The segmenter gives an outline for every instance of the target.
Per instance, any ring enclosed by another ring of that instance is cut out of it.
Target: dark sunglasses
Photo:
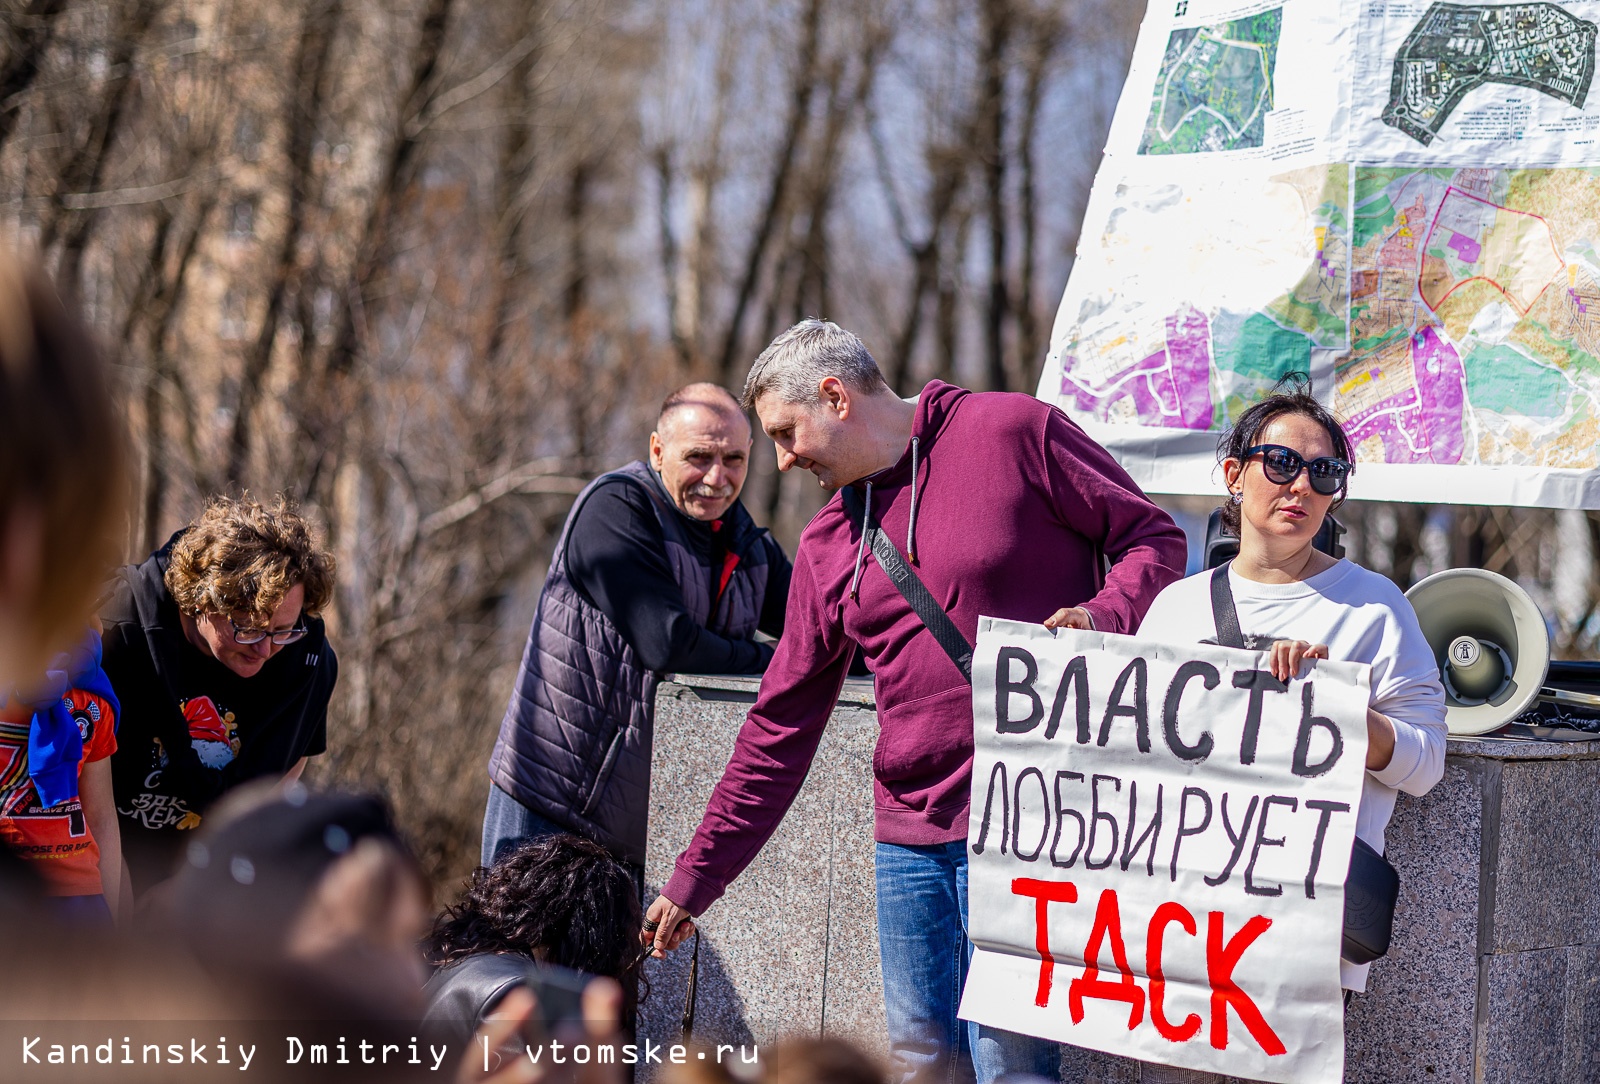
[[[1281,445],[1263,444],[1248,448],[1241,457],[1246,460],[1256,453],[1261,453],[1264,472],[1269,481],[1281,485],[1293,484],[1303,469],[1307,471],[1310,485],[1316,493],[1326,496],[1333,496],[1345,489],[1353,469],[1349,462],[1333,457],[1320,457],[1308,462],[1295,450]]]

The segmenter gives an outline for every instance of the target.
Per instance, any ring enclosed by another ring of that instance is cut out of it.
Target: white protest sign
[[[1319,661],[1285,684],[1270,676],[1265,653],[1068,630],[983,618],[973,662],[975,752],[969,835],[969,927],[976,948],[959,1015],[969,1020],[1130,1057],[1264,1081],[1339,1084],[1343,1071],[1343,1015],[1339,976],[1343,891],[1364,775],[1369,667]]]

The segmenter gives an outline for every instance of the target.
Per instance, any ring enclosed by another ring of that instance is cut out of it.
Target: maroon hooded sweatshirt
[[[935,380],[920,395],[910,443],[897,464],[856,483],[882,527],[971,644],[981,615],[1040,623],[1062,606],[1083,606],[1101,632],[1132,633],[1156,595],[1185,571],[1185,536],[1165,512],[1150,502],[1118,463],[1059,410],[1025,394],[972,392]],[[783,635],[700,827],[662,893],[694,914],[703,913],[750,862],[777,827],[804,781],[857,644],[873,669],[880,727],[874,758],[875,839],[887,843],[929,846],[966,838],[974,729],[971,686],[862,544],[862,523],[849,518],[836,494],[805,528],[797,551]],[[1100,551],[1112,562],[1102,584]]]

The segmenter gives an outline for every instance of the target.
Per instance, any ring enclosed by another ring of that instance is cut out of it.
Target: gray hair
[[[787,403],[812,403],[820,400],[819,384],[827,377],[836,377],[849,389],[869,395],[888,388],[878,365],[859,337],[829,321],[813,318],[802,321],[780,334],[757,358],[746,380],[741,403],[746,410],[753,409],[757,398],[771,392]]]

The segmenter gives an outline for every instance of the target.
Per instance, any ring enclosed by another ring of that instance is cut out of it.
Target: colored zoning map
[[[1590,170],[1362,169],[1355,174],[1350,353],[1336,366],[1335,401],[1362,459],[1399,463],[1479,463],[1594,468],[1600,436],[1600,259],[1591,242],[1600,212],[1600,180]]]
[[[1364,462],[1508,465],[1589,468],[1600,466],[1600,255],[1593,240],[1600,217],[1600,171],[1379,168],[1313,167],[1272,179],[1301,193],[1308,213],[1294,228],[1305,232],[1310,257],[1295,287],[1259,307],[1236,309],[1195,298],[1126,305],[1084,318],[1061,349],[1061,405],[1101,421],[1197,430],[1219,430],[1288,371],[1333,370],[1333,402]],[[1214,248],[1217,261],[1242,258],[1199,230],[1189,243]],[[1112,216],[1104,247],[1115,249],[1118,215]]]
[[[1486,84],[1505,84],[1533,89],[1582,109],[1594,71],[1597,24],[1578,19],[1555,4],[1542,2],[1504,5],[1433,4],[1422,16],[1395,55],[1390,98],[1380,118],[1425,146],[1433,141],[1450,115],[1470,90]]]
[[[1274,9],[1219,25],[1172,30],[1163,57],[1148,121],[1137,153],[1155,155],[1223,151],[1262,146],[1265,114],[1273,109],[1273,77],[1283,9]]]
[[[1153,305],[1140,305],[1124,318],[1082,321],[1078,337],[1063,345],[1061,404],[1100,420],[1170,428],[1221,429],[1287,373],[1311,371],[1313,348],[1343,351],[1346,336],[1349,229],[1346,221],[1348,166],[1310,167],[1271,179],[1292,190],[1302,211],[1295,222],[1280,227],[1310,250],[1298,283],[1262,308],[1242,309],[1196,301],[1183,301],[1163,313]],[[1260,260],[1258,253],[1227,252],[1200,222],[1191,244],[1203,247],[1202,268],[1227,259]],[[1114,250],[1122,239],[1115,235],[1121,216],[1112,214],[1104,245]]]

